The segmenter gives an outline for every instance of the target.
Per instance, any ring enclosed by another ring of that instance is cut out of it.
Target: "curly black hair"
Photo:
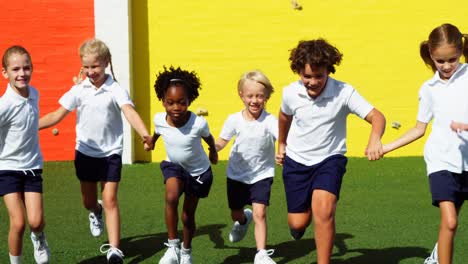
[[[157,97],[160,101],[164,99],[167,91],[170,86],[175,85],[180,85],[185,88],[189,104],[193,102],[197,98],[199,94],[198,90],[202,88],[200,82],[198,75],[193,71],[189,72],[190,71],[183,70],[179,67],[175,68],[171,65],[168,70],[167,66],[163,66],[163,71],[158,73],[154,86]]]
[[[343,55],[337,48],[329,44],[326,40],[319,38],[320,39],[305,41],[300,41],[297,47],[291,50],[289,61],[291,62],[290,66],[293,72],[298,74],[304,69],[306,64],[313,66],[327,67],[328,72],[335,73],[335,69],[334,65],[339,65],[342,59]]]

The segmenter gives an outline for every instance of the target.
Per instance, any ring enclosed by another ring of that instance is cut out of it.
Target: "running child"
[[[231,211],[231,217],[234,223],[228,239],[232,242],[237,242],[243,239],[253,218],[255,225],[255,236],[257,251],[254,260],[254,264],[275,263],[270,257],[274,251],[266,250],[267,232],[266,209],[269,204],[271,187],[275,170],[275,141],[278,135],[278,123],[277,118],[265,111],[265,105],[273,92],[273,88],[268,78],[261,71],[251,71],[242,75],[238,83],[238,93],[245,106],[241,111],[230,115],[225,122],[219,138],[216,141],[216,150],[221,151],[234,136],[235,138],[230,154],[227,170],[227,191],[229,207]],[[244,208],[247,205],[251,205],[253,209]]]
[[[101,245],[101,253],[107,253],[108,263],[122,263],[124,255],[119,248],[120,234],[120,217],[117,196],[118,186],[121,179],[123,140],[123,124],[121,116],[122,111],[126,119],[142,138],[146,149],[151,149],[151,138],[145,125],[136,111],[127,91],[116,82],[111,59],[111,54],[105,43],[97,39],[86,40],[81,46],[79,50],[82,66],[76,84],[60,98],[59,102],[61,106],[56,110],[42,117],[39,122],[39,129],[47,128],[56,124],[62,120],[71,112],[76,109],[77,114],[75,164],[76,174],[80,182],[83,206],[90,211],[89,217],[91,234],[95,237],[100,236],[104,229],[103,212],[106,216],[106,222],[109,244]],[[102,200],[98,200],[98,183],[100,183]],[[111,75],[106,74],[105,70],[110,65]],[[87,77],[82,81],[82,73]]]
[[[420,54],[423,60],[434,72],[434,76],[423,84],[419,91],[419,105],[416,125],[399,138],[383,147],[385,153],[395,150],[421,138],[425,133],[429,122],[433,120],[432,130],[425,144],[424,155],[432,198],[432,204],[440,208],[441,218],[439,230],[438,241],[431,255],[426,259],[425,263],[432,264],[438,263],[443,264],[452,263],[454,244],[454,237],[457,230],[458,220],[458,214],[464,201],[468,199],[468,146],[463,138],[456,134],[457,127],[451,127],[452,120],[466,120],[466,109],[468,109],[468,63],[460,64],[460,57],[465,56],[465,62],[468,58],[468,39],[459,30],[456,26],[449,24],[444,24],[432,30],[428,39],[422,42],[420,46]]]
[[[45,226],[42,195],[43,188],[42,183],[42,175],[43,159],[39,144],[38,128],[39,116],[39,93],[35,88],[29,85],[33,70],[33,66],[30,54],[23,46],[10,46],[4,53],[2,59],[2,73],[4,78],[8,80],[8,84],[5,93],[0,99],[0,196],[3,196],[4,202],[8,212],[10,225],[8,237],[8,247],[11,264],[22,264],[22,245],[25,228],[25,218],[27,218],[34,250],[34,258],[37,264],[49,263],[50,253],[44,230]]]
[[[218,158],[213,137],[209,130],[208,124],[205,119],[188,110],[189,105],[199,96],[200,81],[195,72],[191,72],[170,66],[158,74],[154,87],[157,97],[163,104],[166,111],[155,114],[154,119],[155,131],[153,137],[153,145],[161,135],[162,136],[167,154],[166,158],[160,165],[164,180],[166,191],[165,198],[166,202],[165,209],[165,217],[168,234],[167,250],[159,262],[161,264],[170,264],[175,263],[188,264],[192,263],[192,239],[196,230],[195,213],[199,199],[207,197],[213,180],[210,162],[216,165]],[[181,245],[177,232],[178,218],[178,207],[180,196],[185,193],[182,212],[183,232],[183,244]],[[205,152],[201,143],[201,138],[209,145],[209,158]]]
[[[335,213],[343,176],[346,170],[347,159],[345,155],[346,151],[346,119],[349,114],[354,114],[371,124],[371,131],[365,153],[369,160],[376,160],[382,157],[382,146],[380,140],[385,128],[385,117],[369,103],[350,85],[328,76],[336,71],[334,65],[339,65],[342,59],[342,55],[339,50],[322,39],[307,41],[300,41],[297,47],[292,50],[290,56],[290,66],[293,72],[299,74],[300,80],[293,83],[284,88],[279,116],[279,124],[278,149],[276,159],[278,163],[283,165],[283,176],[286,194],[288,211],[288,222],[292,237],[297,240],[301,238],[313,217],[318,264],[330,263],[335,233]]]

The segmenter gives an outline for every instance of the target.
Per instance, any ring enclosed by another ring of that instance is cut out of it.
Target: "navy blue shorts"
[[[97,182],[101,181],[106,182],[120,182],[121,178],[122,160],[120,155],[116,154],[111,155],[107,157],[100,158],[92,157],[86,155],[78,151],[75,151],[75,159],[74,163],[75,165],[76,175],[80,181],[91,182]]]
[[[162,161],[160,165],[161,170],[164,178],[164,184],[170,177],[176,177],[184,182],[184,188],[183,193],[190,196],[194,196],[200,198],[204,198],[208,196],[213,180],[213,176],[212,171],[210,166],[203,174],[196,176],[192,176],[181,166],[177,164],[170,162],[166,161]]]
[[[42,193],[42,169],[36,169],[32,170],[19,171],[11,170],[0,170],[0,196],[3,196],[10,193],[22,192],[20,193],[29,192],[33,192]]]
[[[252,203],[256,203],[263,204],[267,206],[269,205],[271,186],[273,182],[273,177],[270,177],[259,181],[252,184],[248,184],[227,178],[227,192],[229,208],[232,210],[238,210],[242,209],[246,205],[252,205]]]
[[[464,172],[460,174],[451,172],[446,170],[431,173],[429,176],[430,189],[432,194],[432,204],[438,207],[440,201],[451,201],[455,203],[456,208],[460,208],[463,204],[465,200],[468,200],[468,171],[464,171]]]
[[[312,192],[316,189],[325,190],[335,195],[338,201],[342,182],[342,179],[346,171],[347,158],[342,155],[333,155],[319,163],[311,166],[307,166],[299,163],[286,156],[283,166],[283,178],[286,195],[287,205],[289,213],[299,213],[308,211],[311,207]]]

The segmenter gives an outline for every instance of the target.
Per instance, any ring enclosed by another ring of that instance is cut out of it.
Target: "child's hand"
[[[149,151],[154,149],[154,144],[153,137],[149,135],[146,135],[141,138],[143,139],[144,147],[145,151]]]
[[[365,151],[365,154],[370,161],[378,160],[383,157],[384,152],[383,147],[380,141],[381,140],[377,140],[373,142],[369,142],[369,143]]]
[[[275,156],[275,160],[278,165],[283,165],[286,154],[285,145],[279,144],[278,146],[278,150],[276,155]]]
[[[217,164],[218,160],[218,154],[215,148],[209,148],[209,159],[212,164]]]
[[[450,127],[454,132],[459,133],[464,130],[464,124],[459,122],[452,121],[450,125]]]

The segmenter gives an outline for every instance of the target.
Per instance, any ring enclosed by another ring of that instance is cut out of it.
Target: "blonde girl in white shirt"
[[[123,147],[123,125],[121,115],[121,111],[130,124],[137,132],[145,143],[145,149],[151,149],[151,138],[145,125],[136,111],[127,91],[116,82],[114,77],[110,51],[104,42],[97,39],[92,39],[84,42],[79,49],[82,66],[75,85],[59,99],[60,107],[56,110],[42,117],[39,122],[40,129],[52,126],[59,122],[73,110],[77,109],[75,167],[77,176],[80,181],[82,198],[84,207],[90,211],[89,217],[91,234],[96,237],[101,235],[105,226],[102,219],[103,209],[106,216],[106,222],[109,244],[104,244],[100,251],[107,254],[108,263],[123,263],[123,252],[119,249],[120,231],[120,220],[117,196],[118,186],[120,181],[122,164],[121,158]],[[97,187],[100,182],[102,201],[98,199]],[[112,76],[105,73],[106,68],[110,65]],[[86,78],[82,80],[82,73]]]
[[[444,24],[431,31],[428,40],[422,42],[420,46],[420,54],[424,62],[435,72],[434,76],[423,84],[419,92],[419,106],[416,125],[399,138],[383,147],[385,153],[389,152],[404,146],[422,137],[425,133],[429,122],[433,121],[432,130],[424,149],[424,153],[432,196],[432,204],[440,208],[441,218],[438,241],[431,255],[426,259],[425,264],[447,264],[452,262],[455,235],[458,223],[458,214],[464,201],[468,199],[468,147],[463,136],[456,133],[458,122],[454,124],[452,120],[464,120],[468,106],[468,64],[462,64],[458,61],[463,56],[468,59],[468,41],[467,36],[462,34],[456,26],[449,24]]]

